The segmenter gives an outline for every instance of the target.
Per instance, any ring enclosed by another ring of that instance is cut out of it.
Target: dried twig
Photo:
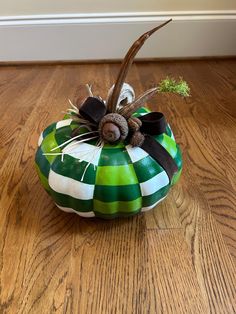
[[[171,19],[143,34],[139,39],[135,41],[128,51],[122,63],[112,94],[107,105],[108,111],[113,112],[117,111],[116,110],[118,100],[121,89],[124,82],[127,74],[133,62],[134,58],[147,39],[155,32],[164,26],[172,20],[173,19]]]
[[[128,106],[123,107],[119,113],[125,117],[126,119],[130,117],[135,111],[144,105],[146,101],[158,92],[158,88],[156,87],[157,88],[153,88],[147,91],[141,95],[132,103],[127,105]]]

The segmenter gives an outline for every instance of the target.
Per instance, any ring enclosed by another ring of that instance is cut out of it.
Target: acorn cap
[[[140,147],[143,143],[145,138],[143,134],[139,131],[136,131],[132,136],[130,142],[131,145],[135,147]]]
[[[130,129],[134,132],[139,130],[142,125],[142,123],[140,119],[136,117],[132,117],[128,119],[128,124]]]
[[[99,124],[99,132],[102,139],[107,142],[111,143],[115,142],[119,140],[123,140],[127,137],[129,130],[127,122],[125,118],[119,114],[115,113],[111,113],[106,115],[102,118],[102,119]]]

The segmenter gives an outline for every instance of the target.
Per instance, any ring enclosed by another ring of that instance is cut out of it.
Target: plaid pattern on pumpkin
[[[82,216],[89,217],[97,216],[105,218],[113,218],[117,216],[126,216],[135,214],[141,211],[145,211],[153,207],[167,195],[171,185],[175,183],[180,175],[182,166],[181,154],[177,144],[175,142],[171,129],[167,126],[166,134],[155,136],[155,138],[170,154],[174,159],[177,164],[179,170],[174,176],[171,183],[163,168],[141,148],[131,146],[121,142],[115,145],[105,144],[102,149],[96,146],[97,141],[93,140],[88,142],[79,144],[74,141],[61,148],[57,148],[53,153],[57,153],[59,155],[43,155],[51,152],[52,149],[58,146],[71,138],[71,133],[74,128],[79,127],[77,123],[70,119],[66,119],[48,126],[41,135],[39,141],[39,147],[36,156],[36,166],[41,181],[44,187],[53,198],[57,206],[63,210],[69,212],[75,212]],[[141,108],[133,116],[137,116],[145,114],[150,111],[145,108]],[[60,154],[64,153],[63,159]],[[81,132],[87,132],[86,129]]]

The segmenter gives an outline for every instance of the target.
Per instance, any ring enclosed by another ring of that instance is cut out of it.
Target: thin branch
[[[128,51],[122,63],[112,94],[107,105],[108,111],[113,112],[117,111],[116,110],[117,104],[120,92],[128,72],[131,66],[136,55],[147,39],[155,32],[164,26],[172,20],[173,19],[171,19],[143,34],[139,39],[135,41]]]
[[[134,102],[128,105],[123,108],[122,109],[119,113],[125,117],[125,118],[129,118],[134,112],[145,104],[147,100],[154,96],[158,91],[158,90],[157,86],[156,88],[153,88],[140,95]]]

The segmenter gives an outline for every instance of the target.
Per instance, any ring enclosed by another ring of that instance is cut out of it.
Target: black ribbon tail
[[[178,168],[173,158],[172,157],[164,147],[151,136],[150,135],[146,135],[143,143],[141,146],[142,149],[146,151],[149,155],[157,161],[166,172],[169,178],[170,183],[174,175],[178,170]]]
[[[161,112],[151,112],[138,118],[142,121],[142,125],[140,131],[144,134],[146,134],[144,141],[141,147],[143,149],[154,159],[159,163],[166,172],[169,178],[170,183],[173,177],[173,175],[179,170],[173,158],[163,146],[152,137],[152,135],[159,135],[167,132],[166,131],[167,125],[165,117]]]

